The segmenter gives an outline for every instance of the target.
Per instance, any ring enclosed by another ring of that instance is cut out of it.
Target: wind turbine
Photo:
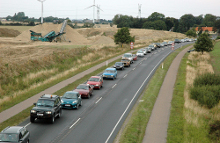
[[[96,0],[94,0],[94,4],[93,5],[86,8],[87,9],[91,8],[92,6],[93,8],[93,22],[94,24],[95,11],[95,6],[96,8],[95,1]]]
[[[97,7],[97,21],[100,22],[100,10],[103,11],[100,7],[100,5],[95,6]]]
[[[43,24],[43,2],[47,0],[37,0],[42,3],[42,7],[41,16],[41,24]]]

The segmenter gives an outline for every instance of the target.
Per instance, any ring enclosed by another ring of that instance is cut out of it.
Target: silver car
[[[125,53],[122,57],[122,59],[129,59],[132,64],[133,62],[133,54],[131,53]]]

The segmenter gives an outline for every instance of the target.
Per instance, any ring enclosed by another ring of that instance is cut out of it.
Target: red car
[[[87,84],[81,84],[77,86],[76,89],[72,90],[75,91],[79,92],[79,94],[80,94],[83,99],[83,97],[90,98],[92,96],[93,88],[94,87]]]
[[[100,76],[94,76],[90,77],[90,78],[87,82],[87,84],[94,86],[94,89],[100,89],[102,87],[103,83],[103,78]]]
[[[135,54],[133,54],[133,60],[136,61],[137,59],[137,55]]]

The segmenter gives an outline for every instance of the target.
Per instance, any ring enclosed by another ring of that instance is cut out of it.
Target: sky
[[[173,17],[179,19],[182,15],[187,14],[191,14],[195,16],[203,15],[208,14],[212,14],[216,16],[220,16],[220,0],[95,0],[95,5],[99,5],[101,10],[100,11],[100,19],[112,20],[116,14],[129,15],[129,16],[138,17],[138,5],[141,5],[141,17],[146,18],[154,12],[162,13],[167,17]],[[93,5],[94,0],[45,0],[43,3],[43,17],[51,16],[60,18],[81,19],[93,19],[93,8],[87,8]],[[24,12],[25,16],[37,18],[41,18],[41,3],[37,0],[0,0],[0,17],[5,17],[9,15],[12,16],[16,13],[20,12]],[[97,17],[97,8],[95,8],[95,20]]]

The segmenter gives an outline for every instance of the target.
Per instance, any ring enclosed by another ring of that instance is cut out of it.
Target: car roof
[[[100,78],[100,76],[92,76],[89,78]]]
[[[65,93],[80,93],[76,91],[75,90],[75,89],[72,91],[68,91]]]
[[[3,130],[2,131],[1,133],[19,133],[20,129],[25,128],[21,126],[10,126],[12,127],[9,126],[7,127]]]
[[[105,70],[117,70],[114,68],[108,68]]]
[[[46,94],[42,95],[39,99],[49,99],[53,100],[57,98],[58,97],[60,97],[58,95]]]
[[[86,84],[78,84],[80,85],[89,86]]]

